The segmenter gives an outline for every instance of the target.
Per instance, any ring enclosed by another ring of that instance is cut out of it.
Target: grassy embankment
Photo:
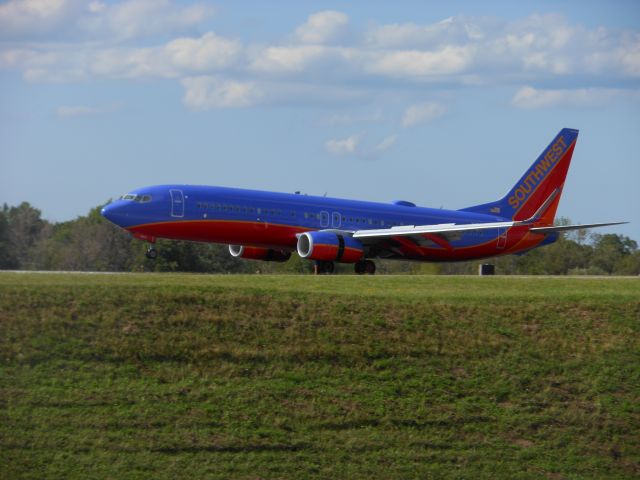
[[[630,478],[640,475],[640,285],[639,279],[420,277],[354,277],[143,275],[57,275],[0,273],[0,478],[407,478]]]

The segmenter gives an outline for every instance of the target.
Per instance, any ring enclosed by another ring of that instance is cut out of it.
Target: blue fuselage
[[[395,202],[390,204],[293,194],[220,187],[176,185],[162,185],[138,189],[107,205],[102,212],[106,218],[133,233],[136,237],[152,241],[163,238],[253,246],[292,250],[296,248],[297,237],[301,232],[330,229],[349,232],[370,229],[381,229],[407,225],[426,225],[450,223],[460,224],[505,221],[503,217],[470,212],[418,207],[408,202]],[[421,260],[460,260],[513,252],[510,247],[523,237],[515,230],[509,233],[500,229],[460,233],[450,237],[425,235],[422,240],[410,246],[404,238],[397,242],[391,239],[378,245],[366,247],[370,255]],[[541,244],[542,236],[537,236],[536,245],[522,244],[527,249]]]

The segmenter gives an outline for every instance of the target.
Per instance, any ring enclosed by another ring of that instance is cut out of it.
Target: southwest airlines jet
[[[618,224],[622,222],[560,226],[554,226],[554,220],[579,131],[564,128],[502,199],[458,210],[424,208],[407,201],[395,201],[389,204],[294,194],[209,186],[165,185],[137,189],[104,207],[101,214],[115,224],[131,232],[134,237],[152,244],[159,238],[229,244],[230,254],[235,257],[267,261],[287,261],[294,250],[303,258],[316,261],[319,273],[332,273],[335,262],[352,263],[357,274],[376,272],[373,258],[427,261],[457,261],[520,253],[554,242],[562,231]],[[155,258],[157,252],[151,245],[146,253],[149,258]]]

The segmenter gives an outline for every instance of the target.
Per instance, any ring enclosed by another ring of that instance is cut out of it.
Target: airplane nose
[[[101,209],[101,215],[108,220],[116,225],[121,226],[126,215],[122,210],[122,206],[112,203],[107,205]]]
[[[113,222],[113,204],[108,204],[101,209],[101,215],[108,220]]]

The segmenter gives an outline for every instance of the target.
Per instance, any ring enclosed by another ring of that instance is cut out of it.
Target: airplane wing
[[[452,234],[470,231],[476,231],[517,226],[530,225],[532,220],[525,221],[513,221],[482,223],[462,224],[451,223],[415,226],[398,226],[385,229],[380,229],[358,230],[352,233],[353,238],[379,238],[405,236],[419,235],[424,234]],[[530,228],[531,232],[543,234],[570,230],[591,228],[629,223],[627,222],[611,222],[607,223],[600,223],[576,225],[558,226],[534,227]]]
[[[398,226],[385,229],[380,229],[358,230],[352,233],[354,238],[378,238],[402,236],[408,236],[424,234],[443,234],[447,233],[451,234],[468,231],[483,230],[499,228],[508,228],[524,222],[506,221],[504,222],[481,223],[469,224],[458,224],[452,223],[416,226],[412,225],[408,226]]]
[[[548,233],[565,231],[574,230],[594,228],[598,227],[615,225],[626,224],[630,222],[611,222],[609,223],[600,223],[588,224],[568,225],[559,226],[539,227],[534,227],[530,229],[531,232],[538,233]]]

